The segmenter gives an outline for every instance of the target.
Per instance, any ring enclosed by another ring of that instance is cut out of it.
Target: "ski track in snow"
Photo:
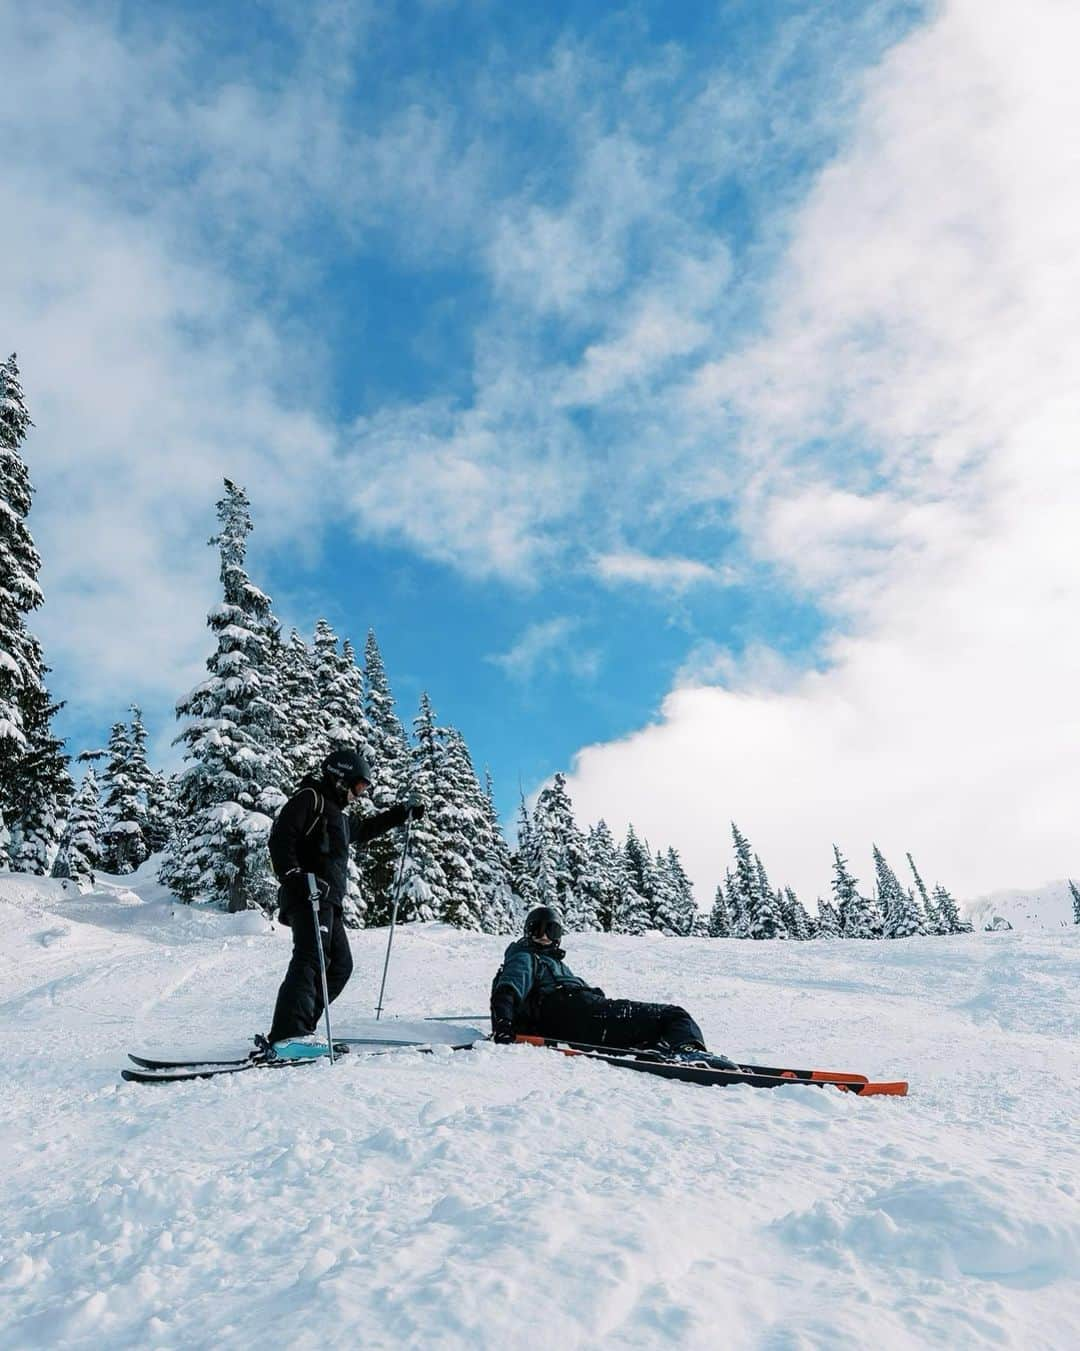
[[[0,1348],[79,1347],[759,1348],[1080,1347],[1080,1134],[1078,1127],[1080,929],[887,942],[778,944],[569,936],[568,961],[611,994],[685,1003],[700,1021],[712,1046],[743,1060],[788,1061],[911,1080],[908,1099],[862,1099],[827,1089],[700,1089],[522,1047],[392,1054],[167,1086],[125,1085],[117,1076],[127,1051],[166,1045],[237,1046],[265,1027],[288,954],[288,933],[259,919],[173,907],[149,887],[145,904],[123,886],[75,899],[51,882],[5,875],[0,882],[4,1094],[0,1114]],[[481,1013],[504,941],[427,925],[398,931],[388,987],[388,1014]],[[337,1033],[373,1014],[386,931],[353,935],[356,974],[334,1011]]]

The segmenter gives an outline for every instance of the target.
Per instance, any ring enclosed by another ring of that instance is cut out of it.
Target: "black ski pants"
[[[324,1009],[314,917],[310,905],[297,905],[292,918],[293,954],[286,974],[278,993],[269,1040],[273,1042],[309,1034],[316,1030]],[[352,974],[353,962],[341,909],[325,900],[319,909],[319,932],[327,967],[327,991],[331,1002],[340,994]]]
[[[595,990],[578,987],[561,987],[546,995],[542,1001],[536,1018],[537,1032],[544,1036],[620,1048],[639,1048],[676,1047],[692,1042],[704,1047],[703,1035],[697,1023],[686,1010],[679,1006],[609,998]]]

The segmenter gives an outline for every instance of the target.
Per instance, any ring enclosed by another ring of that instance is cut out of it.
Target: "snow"
[[[879,942],[782,943],[570,935],[568,961],[610,993],[685,1002],[715,1048],[746,1060],[786,1060],[911,1080],[909,1097],[864,1099],[827,1089],[705,1089],[623,1072],[524,1046],[394,1053],[164,1087],[120,1082],[126,1051],[186,1042],[237,1049],[266,1023],[289,950],[288,932],[253,915],[172,904],[147,867],[84,896],[56,881],[0,875],[0,1003],[4,1016],[4,1092],[0,1101],[0,1347],[664,1347],[711,1348],[1074,1347],[1080,1344],[1080,1141],[1077,1124],[1080,927]],[[386,996],[393,1015],[481,1014],[504,941],[428,923],[398,930]],[[371,1020],[387,937],[379,929],[352,936],[357,972],[333,1013],[342,1036]]]
[[[1014,929],[1055,928],[1073,925],[1073,902],[1067,879],[1061,879],[1031,890],[1001,890],[965,903],[962,908],[963,916],[981,929],[998,917],[1007,921]]]

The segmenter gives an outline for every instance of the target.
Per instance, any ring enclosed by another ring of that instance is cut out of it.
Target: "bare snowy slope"
[[[1005,920],[1015,929],[1056,929],[1074,925],[1073,901],[1067,880],[1058,880],[1031,890],[1002,890],[963,904],[963,914],[981,931],[997,917]]]
[[[611,993],[686,1002],[717,1049],[747,1060],[773,1058],[911,1079],[910,1097],[865,1100],[828,1089],[705,1089],[650,1079],[524,1047],[385,1056],[173,1086],[124,1085],[117,1076],[128,1048],[179,1040],[240,1042],[266,1025],[289,939],[257,917],[198,912],[126,891],[71,900],[54,884],[4,875],[0,888],[4,1092],[0,1109],[0,1347],[682,1348],[1073,1347],[1080,1345],[1080,1142],[1077,1127],[1080,929],[899,941],[790,944],[570,936],[568,961]],[[398,934],[388,993],[391,1014],[481,1012],[503,941],[419,925]],[[371,1014],[386,937],[381,930],[355,936],[356,976],[336,1008],[338,1031]]]

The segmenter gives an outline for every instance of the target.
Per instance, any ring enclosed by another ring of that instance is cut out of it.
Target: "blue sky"
[[[977,391],[957,410],[975,332],[1002,315],[1016,253],[1009,193],[1026,118],[1054,119],[1023,104],[1024,44],[1043,34],[1030,56],[1057,90],[1049,32],[1007,5],[984,27],[971,3],[629,4],[65,4],[49,1],[28,12],[8,3],[0,117],[8,153],[0,279],[36,428],[29,446],[48,606],[39,619],[73,748],[97,741],[137,698],[164,753],[174,699],[199,677],[217,580],[208,538],[224,473],[247,486],[257,520],[249,564],[285,622],[307,632],[320,614],[359,644],[374,626],[406,720],[423,688],[493,774],[504,814],[555,770],[573,768],[584,819],[634,820],[693,859],[699,886],[723,870],[716,825],[734,816],[786,864],[792,805],[772,806],[777,782],[833,786],[867,770],[836,755],[836,726],[810,771],[791,763],[789,720],[807,697],[859,719],[876,661],[848,688],[853,653],[916,649],[889,618],[914,613],[905,587],[995,520],[980,467],[1016,427],[974,425]],[[916,786],[868,814],[860,792],[802,828],[787,871],[803,887],[824,885],[831,835],[895,834],[915,851],[931,826]],[[658,774],[670,814],[621,790]],[[942,840],[940,872],[984,875]],[[766,756],[734,748],[761,715]],[[918,727],[940,691],[923,689],[904,718]],[[724,713],[680,720],[698,691]],[[710,821],[680,825],[707,794]],[[1034,358],[1025,389],[1047,376]],[[707,745],[720,761],[689,763]],[[1036,158],[1026,173],[1060,171]]]

